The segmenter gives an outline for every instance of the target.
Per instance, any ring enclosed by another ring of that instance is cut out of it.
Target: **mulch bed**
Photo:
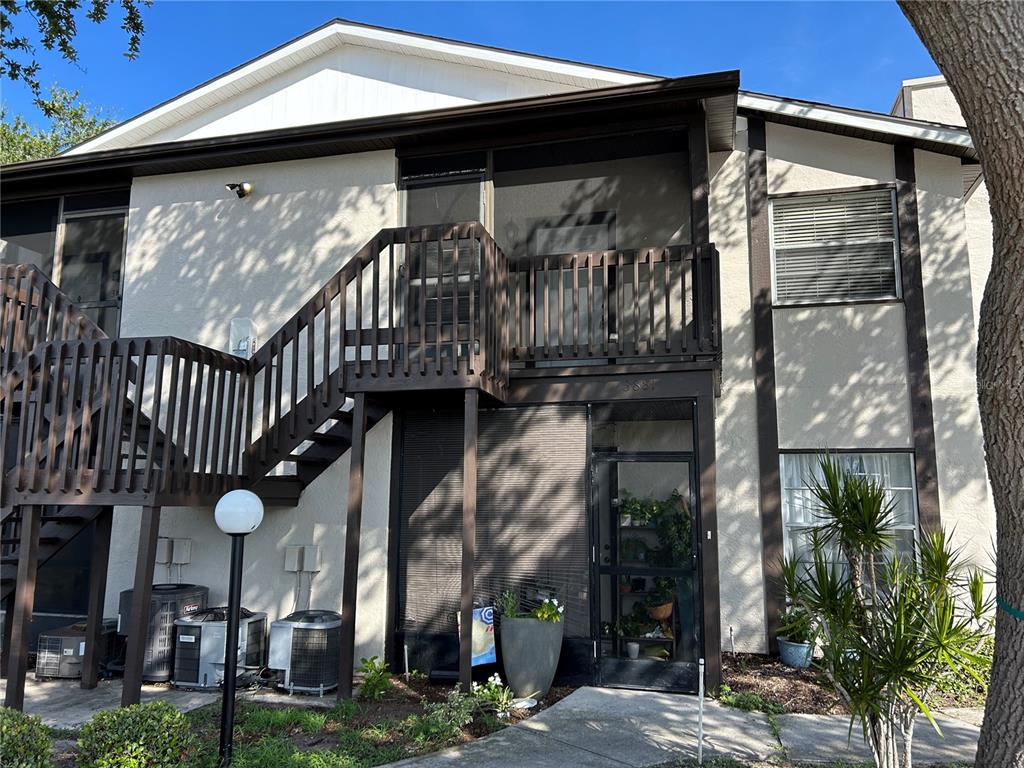
[[[736,692],[748,692],[757,694],[767,701],[778,704],[790,713],[823,714],[845,714],[845,708],[837,697],[828,692],[818,681],[814,671],[796,669],[785,666],[778,659],[758,654],[741,654],[723,653],[723,683]]]

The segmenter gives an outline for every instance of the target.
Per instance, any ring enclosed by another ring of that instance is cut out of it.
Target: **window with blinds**
[[[886,188],[866,191],[780,198],[771,201],[774,300],[776,304],[859,301],[899,297],[898,242],[894,190]]]

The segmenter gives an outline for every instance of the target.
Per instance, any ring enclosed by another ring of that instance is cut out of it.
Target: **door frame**
[[[699,634],[697,659],[707,659],[708,637],[705,612],[705,557],[702,532],[704,528],[700,486],[702,469],[699,453],[700,444],[697,400],[693,398],[656,398],[664,400],[687,400],[691,410],[692,436],[690,451],[653,451],[647,452],[603,450],[593,448],[593,421],[592,406],[596,401],[588,402],[586,495],[588,506],[588,524],[591,548],[590,591],[590,621],[593,646],[594,680],[600,686],[654,690],[659,689],[619,682],[604,682],[602,671],[602,664],[600,619],[601,607],[600,519],[599,500],[600,486],[597,479],[598,463],[656,461],[686,463],[688,467],[688,500],[692,514],[692,535],[693,555],[696,559],[691,572],[697,581],[698,593],[693,620]],[[697,679],[696,662],[693,679]]]

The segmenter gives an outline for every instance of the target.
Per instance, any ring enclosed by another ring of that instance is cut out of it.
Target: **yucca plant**
[[[789,605],[807,611],[817,630],[824,655],[817,666],[825,681],[845,703],[851,714],[851,730],[859,719],[877,768],[911,768],[915,717],[921,712],[941,734],[929,707],[937,682],[945,676],[964,676],[983,686],[981,648],[990,630],[991,606],[986,602],[982,572],[965,566],[943,530],[928,532],[919,540],[917,556],[898,554],[891,531],[894,508],[883,487],[872,479],[847,472],[834,458],[824,454],[819,463],[821,479],[810,482],[821,525],[811,536],[810,563],[785,560],[782,569],[783,584]],[[838,549],[842,562],[828,556]]]

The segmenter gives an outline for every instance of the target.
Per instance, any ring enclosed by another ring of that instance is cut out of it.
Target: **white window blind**
[[[886,189],[773,199],[771,203],[771,214],[774,278],[774,300],[776,304],[850,301],[897,298],[899,294],[897,269],[898,239],[895,212],[894,189]]]
[[[897,552],[909,555],[914,554],[917,529],[917,510],[912,453],[894,452],[890,453],[836,453],[832,457],[846,471],[869,479],[883,486],[888,497],[894,504],[892,524]],[[824,482],[820,466],[821,454],[816,453],[780,455],[783,522],[785,530],[785,554],[806,563],[811,561],[811,536],[815,528],[823,524],[819,504],[810,489],[812,481]]]

